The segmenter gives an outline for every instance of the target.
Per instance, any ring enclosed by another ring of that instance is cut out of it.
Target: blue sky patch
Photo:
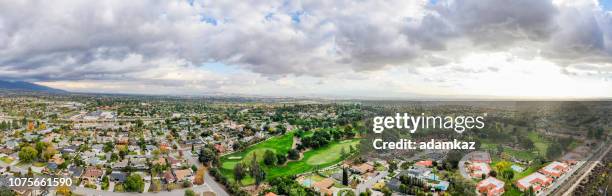
[[[203,15],[200,15],[200,21],[205,22],[209,24],[211,24],[215,26],[217,25],[217,20],[213,17],[205,15],[201,14]]]
[[[293,22],[296,23],[300,23],[301,21],[301,16],[304,15],[304,11],[296,11],[288,14],[290,15]]]

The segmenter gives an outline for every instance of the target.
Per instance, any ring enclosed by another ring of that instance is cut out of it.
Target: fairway
[[[360,139],[353,139],[336,142],[332,142],[326,146],[314,150],[310,150],[303,153],[303,158],[298,161],[289,161],[286,165],[269,167],[262,165],[267,174],[267,180],[279,176],[288,176],[312,171],[318,168],[323,168],[338,163],[344,159],[341,154],[343,148],[348,155],[351,145],[356,149]],[[242,151],[225,155],[221,157],[221,172],[228,178],[233,180],[233,169],[235,165],[241,162],[248,165],[255,153],[259,163],[263,162],[263,157],[266,150],[270,150],[278,154],[286,155],[291,148],[293,143],[294,132],[289,132],[282,136],[277,136],[252,146]],[[242,180],[242,185],[249,185],[255,182],[249,175]]]
[[[240,162],[249,163],[253,157],[254,153],[257,157],[257,161],[262,162],[265,151],[268,150],[275,152],[277,154],[286,154],[291,148],[293,142],[293,138],[294,132],[289,132],[284,135],[274,137],[262,142],[252,146],[243,151],[237,152],[231,154],[225,155],[221,157],[222,169],[232,170],[235,165]]]
[[[319,165],[331,162],[333,162],[341,156],[342,149],[344,149],[347,154],[349,153],[350,146],[356,147],[355,146],[359,141],[357,140],[353,141],[348,141],[344,142],[333,144],[328,147],[321,150],[317,150],[317,152],[309,158],[307,159],[306,163],[310,165]]]
[[[226,169],[233,169],[234,166],[239,162],[245,163],[246,164],[250,163],[251,159],[256,155],[257,160],[259,161],[263,160],[264,154],[267,150],[269,150],[275,153],[279,153],[276,149],[272,148],[262,147],[251,150],[243,156],[228,156],[226,159],[229,161],[224,161],[222,167]]]
[[[304,173],[320,168],[328,167],[344,160],[344,158],[340,156],[341,146],[345,146],[348,153],[348,145],[357,145],[360,140],[358,139],[352,139],[339,142],[333,142],[324,147],[313,150],[307,151],[303,154],[303,158],[299,161],[295,161],[287,163],[287,165],[280,167],[276,167],[268,168],[268,177],[272,178],[279,176],[286,176]]]

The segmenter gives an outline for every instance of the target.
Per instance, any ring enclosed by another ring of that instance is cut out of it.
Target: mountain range
[[[28,82],[22,81],[14,81],[0,80],[0,90],[24,91],[44,92],[51,93],[68,93],[68,91],[63,90],[49,87]]]

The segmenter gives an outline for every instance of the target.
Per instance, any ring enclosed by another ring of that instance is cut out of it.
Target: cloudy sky
[[[465,0],[409,0],[364,1],[358,0],[323,1],[156,1],[12,0],[2,0],[0,4],[0,80],[22,80],[78,92],[91,92],[189,95],[228,94],[279,96],[310,96],[340,98],[420,98],[496,97],[509,98],[589,98],[612,97],[612,1],[584,0]]]

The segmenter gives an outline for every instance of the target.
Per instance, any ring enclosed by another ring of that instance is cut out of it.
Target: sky
[[[319,1],[202,1],[195,0],[167,1],[135,1],[113,0],[104,1],[60,0],[54,1],[17,0],[0,2],[0,79],[27,81],[76,92],[182,95],[209,95],[214,94],[338,98],[391,98],[395,99],[480,98],[612,98],[612,1],[582,0],[434,0],[397,0],[377,1],[357,0]]]

